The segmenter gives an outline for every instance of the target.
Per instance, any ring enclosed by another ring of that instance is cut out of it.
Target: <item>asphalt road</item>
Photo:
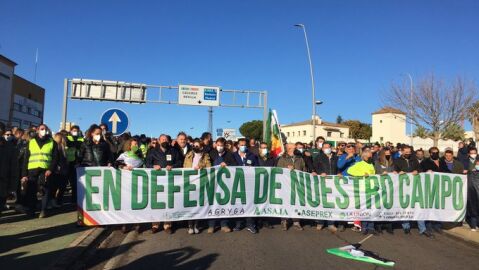
[[[277,226],[273,229],[262,229],[259,234],[253,235],[246,231],[227,233],[217,232],[211,236],[204,231],[200,234],[191,236],[187,234],[185,229],[178,229],[173,235],[168,235],[163,232],[152,234],[148,231],[135,235],[133,241],[125,245],[117,257],[119,263],[117,269],[276,269],[375,269],[374,265],[344,259],[327,254],[326,249],[345,245],[346,241],[356,242],[362,239],[362,235],[349,230],[334,235],[325,230],[319,232],[308,226],[302,231],[291,230],[284,232]],[[411,235],[405,235],[398,228],[393,236],[386,233],[379,236],[374,236],[364,243],[363,248],[377,253],[381,256],[396,261],[395,269],[479,269],[479,247],[444,235],[437,235],[435,239],[429,239],[418,235],[417,230],[413,230]],[[92,269],[102,269],[106,261],[102,264],[90,265]],[[117,238],[123,235],[117,231]]]

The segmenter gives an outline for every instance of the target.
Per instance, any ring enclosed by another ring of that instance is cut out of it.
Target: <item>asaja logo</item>
[[[346,216],[345,213],[341,212],[339,215],[339,216],[341,219],[345,219]]]

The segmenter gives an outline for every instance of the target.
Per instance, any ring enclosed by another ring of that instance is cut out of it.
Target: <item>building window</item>
[[[382,123],[384,121],[381,120],[378,122]]]
[[[343,134],[345,133],[340,132],[340,138],[343,138]]]
[[[383,137],[380,137],[380,141],[382,142],[383,141]]]
[[[332,136],[332,132],[330,131],[327,132],[327,137],[331,137]]]
[[[12,126],[20,127],[22,122],[22,120],[17,118],[13,118],[12,121]]]
[[[20,112],[22,109],[22,105],[17,103],[14,103],[13,106],[13,110],[18,111]]]
[[[286,133],[287,135],[288,138],[290,135],[290,133],[289,132]]]
[[[303,130],[303,136],[306,136],[306,130]]]

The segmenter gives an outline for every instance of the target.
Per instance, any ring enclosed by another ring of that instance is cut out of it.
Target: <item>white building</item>
[[[390,142],[394,144],[401,143],[405,143],[409,141],[406,135],[406,114],[400,110],[389,107],[385,107],[372,113],[372,133],[371,142],[377,142],[381,143]]]
[[[11,60],[0,54],[0,121],[4,123],[8,126],[14,126],[24,128],[28,128],[33,125],[37,126],[43,121],[45,94],[45,89],[21,77],[14,74],[14,69],[17,64]]]
[[[14,69],[17,64],[11,60],[0,54],[0,121],[6,124],[10,123],[12,107],[11,109],[12,99],[13,86],[14,74]]]
[[[373,113],[372,114],[372,134],[371,141],[372,143],[377,142],[381,143],[390,142],[395,145],[398,143],[411,144],[416,150],[421,148],[427,151],[431,147],[433,146],[433,140],[429,138],[424,139],[419,137],[414,137],[412,138],[406,134],[406,114],[403,112],[397,109],[389,107],[385,107]],[[451,148],[456,152],[458,147],[458,142],[451,140],[439,140],[438,147],[442,152],[447,148]]]
[[[37,126],[43,122],[44,109],[45,91],[43,88],[21,77],[14,75],[13,92],[12,115],[11,114],[10,124],[25,129],[31,126]]]
[[[349,127],[345,125],[327,122],[323,121],[319,116],[316,116],[316,131],[315,133],[316,137],[322,136],[328,141],[332,142],[335,144],[341,141],[346,142],[354,140],[348,138],[349,136]],[[308,120],[289,124],[281,124],[281,131],[286,137],[288,143],[293,143],[298,142],[309,143],[314,141],[313,134],[313,124],[312,120]]]

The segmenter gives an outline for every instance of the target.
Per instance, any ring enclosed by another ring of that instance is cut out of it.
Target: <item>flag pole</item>
[[[36,50],[35,61],[34,76],[34,83],[36,83],[37,72],[38,56],[38,47]]]

